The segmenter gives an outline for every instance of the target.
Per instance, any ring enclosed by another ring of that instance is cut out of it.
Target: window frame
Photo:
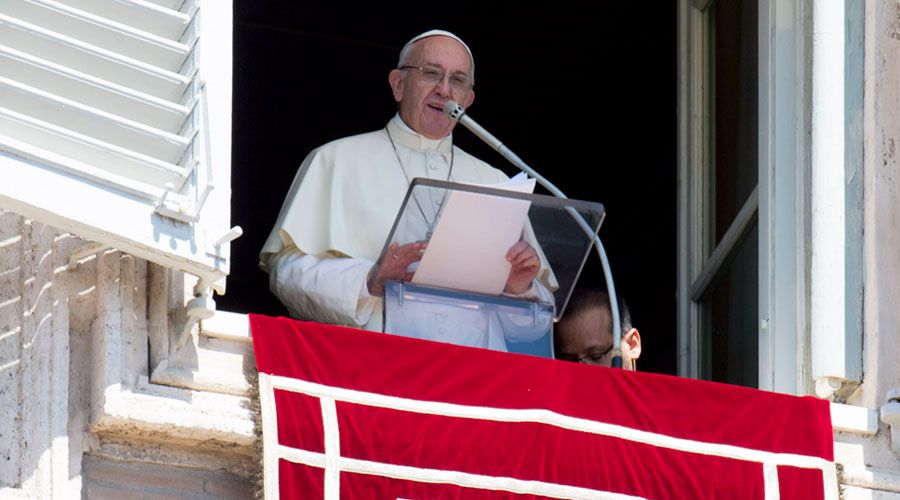
[[[847,0],[842,17],[847,31],[843,45],[837,44],[844,65],[843,79],[838,76],[839,92],[827,89],[818,102],[813,100],[825,82],[813,73],[815,16],[814,6],[800,0],[761,0],[758,5],[759,109],[758,143],[759,305],[759,389],[795,394],[811,393],[840,400],[861,381],[863,264],[862,259],[862,179],[863,3],[859,0]],[[714,263],[724,261],[729,248],[710,249],[712,189],[709,182],[714,124],[710,51],[713,40],[710,9],[714,1],[681,0],[679,6],[679,63],[678,320],[678,375],[701,378],[709,372],[703,356],[709,349],[703,334],[705,310],[697,301],[720,268]],[[836,167],[814,159],[812,155],[814,127],[826,120],[815,121],[817,105],[836,99],[843,101],[840,117],[843,158]],[[823,192],[816,182],[817,177],[843,189],[836,227],[831,233],[816,233],[812,228],[814,217],[821,217],[821,208],[832,208],[835,193]],[[821,296],[840,296],[836,325],[813,321],[810,316],[824,307]],[[814,254],[836,250],[839,266],[817,266]],[[813,361],[816,356],[827,360],[828,370]],[[745,221],[755,210],[746,205],[742,211]],[[819,61],[834,57],[834,53],[818,53]],[[842,244],[834,245],[836,234]]]

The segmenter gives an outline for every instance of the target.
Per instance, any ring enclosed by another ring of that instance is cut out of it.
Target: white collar
[[[430,139],[411,129],[408,125],[404,123],[398,112],[387,124],[388,129],[394,141],[399,144],[409,149],[424,150],[434,150],[444,154],[450,153],[452,148],[452,134],[438,140]]]

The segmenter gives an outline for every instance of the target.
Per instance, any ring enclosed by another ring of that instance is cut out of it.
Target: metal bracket
[[[221,247],[226,244],[236,239],[242,235],[244,230],[239,226],[234,226],[217,239],[210,245],[207,246],[206,253],[208,256],[218,260],[224,261],[225,257],[222,256]]]
[[[243,233],[241,226],[234,226],[223,235],[215,241],[215,247],[219,248],[219,247],[236,239],[242,235]]]
[[[213,279],[206,277],[200,277],[193,290],[195,296],[207,295],[210,288],[216,293],[223,296],[225,292],[224,276]],[[212,253],[207,249],[207,254],[220,260],[225,260],[220,255],[220,247],[225,244],[230,242],[239,237],[244,233],[240,226],[234,226],[214,242],[215,251]]]
[[[849,380],[838,377],[820,377],[815,379],[815,392],[818,397],[838,403],[843,403],[857,390],[860,385],[858,381]]]
[[[200,321],[211,318],[215,313],[216,306],[211,293],[204,293],[188,301],[185,307],[185,320],[176,343],[176,349],[184,345],[190,336],[194,326]]]
[[[169,182],[164,186],[164,190],[161,196],[154,204],[155,212],[165,217],[186,223],[191,223],[195,222],[199,219],[200,211],[214,186],[211,182],[206,184],[196,203],[192,207],[188,207],[182,204],[175,204],[173,208],[169,206],[173,204],[168,201],[169,196],[175,192],[175,186]],[[195,169],[200,168],[199,162],[195,162]]]
[[[890,431],[891,435],[891,447],[896,456],[900,459],[900,388],[896,388],[889,391],[887,395],[887,403],[880,408],[880,417],[883,422],[891,427]]]

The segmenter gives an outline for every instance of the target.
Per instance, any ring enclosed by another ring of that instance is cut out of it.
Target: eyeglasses
[[[604,364],[604,360],[607,359],[612,350],[613,346],[612,345],[604,351],[593,351],[581,356],[562,354],[559,357],[560,360],[596,365]]]
[[[448,75],[440,68],[428,65],[422,66],[421,67],[405,65],[397,68],[401,70],[413,69],[418,70],[421,81],[429,85],[439,84],[447,75],[450,86],[456,93],[462,94],[473,88],[474,84],[470,77],[464,74],[459,73],[455,73]]]

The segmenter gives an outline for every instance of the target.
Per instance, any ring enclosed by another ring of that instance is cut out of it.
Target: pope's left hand
[[[528,291],[539,271],[540,267],[540,260],[536,251],[529,243],[523,240],[518,242],[510,248],[506,256],[507,259],[512,265],[506,284],[504,292],[517,295]]]

